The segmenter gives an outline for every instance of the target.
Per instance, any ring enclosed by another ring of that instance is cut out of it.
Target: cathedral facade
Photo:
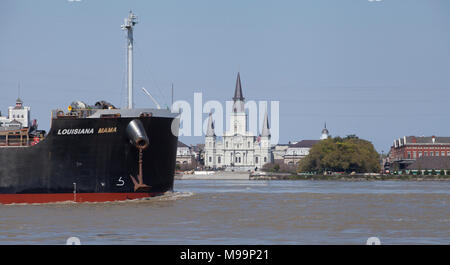
[[[270,131],[267,111],[265,112],[264,121],[262,127],[261,133],[258,137],[248,130],[247,125],[247,114],[244,107],[245,101],[242,90],[240,75],[238,72],[233,100],[233,108],[230,117],[230,130],[224,133],[223,137],[220,138],[215,135],[214,128],[214,122],[211,113],[209,117],[207,131],[205,139],[205,166],[211,168],[222,168],[226,170],[242,171],[257,170],[267,163],[271,163],[273,159],[270,141]]]

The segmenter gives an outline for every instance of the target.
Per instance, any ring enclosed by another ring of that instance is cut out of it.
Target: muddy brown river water
[[[399,181],[354,182],[336,181],[257,181],[235,180],[176,180],[174,191],[156,198],[123,202],[91,203],[76,204],[71,202],[35,205],[0,205],[0,244],[65,244],[68,237],[78,237],[82,244],[365,244],[368,237],[378,237],[382,244],[450,244],[450,181],[433,182]]]

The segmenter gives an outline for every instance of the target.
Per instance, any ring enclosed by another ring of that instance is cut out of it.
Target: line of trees
[[[358,173],[379,172],[380,170],[380,157],[371,142],[361,139],[354,135],[350,135],[344,138],[338,137],[325,139],[319,142],[312,147],[309,152],[309,155],[302,159],[299,163],[298,172],[310,172],[323,173],[328,171],[337,172],[344,172],[349,173],[354,172]]]

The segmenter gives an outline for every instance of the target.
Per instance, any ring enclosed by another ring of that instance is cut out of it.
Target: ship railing
[[[23,129],[8,130],[4,131],[0,131],[0,146],[29,146],[31,143],[29,135],[29,129],[27,128],[21,128]]]
[[[98,110],[96,109],[73,109],[68,112],[65,113],[63,110],[58,110],[54,111],[55,113],[52,112],[52,119],[73,119],[86,118],[90,116]]]

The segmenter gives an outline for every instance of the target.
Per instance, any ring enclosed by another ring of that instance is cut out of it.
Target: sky
[[[280,102],[280,143],[305,139],[319,139],[325,121],[332,137],[354,134],[373,143],[377,151],[387,153],[394,139],[407,135],[426,136],[450,136],[450,0],[385,0],[378,2],[363,0],[306,0],[302,1],[226,0],[107,1],[103,0],[82,0],[78,2],[63,0],[1,0],[0,5],[0,108],[4,116],[19,94],[26,106],[31,106],[32,118],[37,118],[40,128],[49,130],[51,109],[66,108],[72,101],[80,100],[92,105],[99,100],[106,100],[119,107],[126,106],[126,35],[119,27],[131,9],[140,19],[135,28],[135,88],[146,87],[163,107],[171,103],[171,84],[174,83],[174,99],[193,102],[195,92],[203,92],[203,101],[212,100],[227,101],[233,97],[237,72],[240,72],[244,97],[249,100],[275,100]],[[135,89],[135,107],[155,107],[147,96]],[[184,137],[179,139],[188,144],[203,143],[204,137]]]

